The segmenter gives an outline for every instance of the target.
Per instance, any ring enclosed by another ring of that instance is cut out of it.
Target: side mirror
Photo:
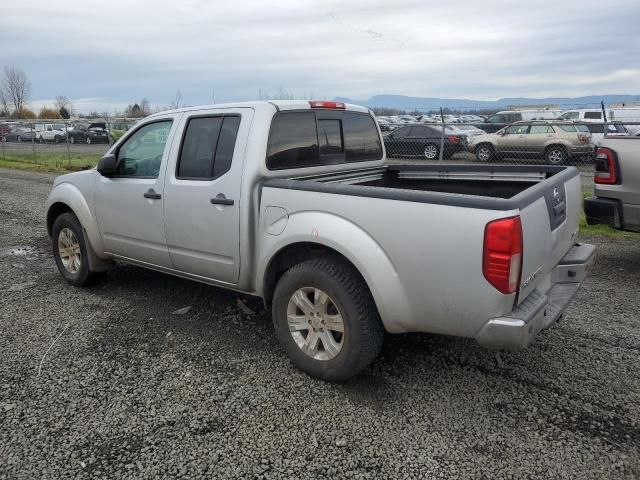
[[[97,170],[102,176],[109,177],[115,175],[117,167],[117,160],[115,155],[111,154],[107,154],[102,157],[99,161],[97,166]]]

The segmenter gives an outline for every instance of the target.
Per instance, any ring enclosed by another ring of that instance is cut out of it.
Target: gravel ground
[[[39,174],[0,170],[0,250],[0,427],[0,479],[69,478],[417,478],[494,479],[548,478],[605,479],[638,478],[640,434],[640,295],[640,241],[589,238],[599,246],[598,261],[576,300],[559,325],[545,332],[528,350],[507,355],[499,367],[492,354],[468,340],[426,335],[389,336],[380,358],[360,377],[344,385],[325,384],[298,372],[280,351],[269,319],[257,299],[128,266],[118,266],[101,286],[79,290],[64,283],[54,267],[43,222],[43,206],[53,177]],[[184,307],[191,308],[181,315],[172,313]]]

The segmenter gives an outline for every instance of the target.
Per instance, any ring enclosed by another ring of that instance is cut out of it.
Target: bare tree
[[[8,116],[10,112],[9,111],[9,103],[7,98],[4,92],[4,89],[0,87],[0,116]]]
[[[25,72],[19,68],[11,66],[4,66],[4,75],[2,79],[1,89],[6,100],[13,107],[16,112],[22,111],[29,97],[30,91],[30,83]]]
[[[67,97],[63,95],[60,95],[55,98],[55,106],[58,111],[64,108],[68,111],[72,111],[73,110],[73,106],[71,100],[67,98]]]
[[[281,85],[273,96],[266,90],[262,88],[259,88],[258,93],[258,100],[293,100],[294,96],[293,92],[284,88]]]
[[[148,116],[151,112],[151,106],[149,101],[146,97],[141,100],[140,106],[143,116]]]

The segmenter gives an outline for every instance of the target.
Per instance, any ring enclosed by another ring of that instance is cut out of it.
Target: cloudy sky
[[[183,104],[211,103],[215,90],[215,102],[257,99],[259,88],[274,95],[280,87],[299,97],[332,98],[339,95],[362,100],[379,93],[435,97],[489,99],[511,96],[578,96],[592,94],[640,94],[640,4],[638,0],[471,1],[413,0],[235,1],[177,0],[131,1],[7,1],[0,16],[0,64],[21,67],[31,79],[31,106],[37,108],[59,94],[72,98],[78,111],[114,109],[146,97],[155,106],[168,105],[180,89]]]

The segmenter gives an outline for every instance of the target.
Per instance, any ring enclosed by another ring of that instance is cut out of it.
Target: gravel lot
[[[297,371],[280,351],[269,319],[256,299],[128,266],[118,266],[101,286],[79,290],[64,283],[54,267],[43,221],[43,207],[53,176],[0,169],[0,475],[2,479],[66,478],[430,478],[533,478],[619,479],[638,478],[640,435],[640,241],[591,238],[599,247],[599,257],[576,302],[559,325],[545,332],[529,350],[506,355],[500,367],[491,353],[466,340],[426,335],[406,335],[387,338],[382,357],[362,376],[344,385],[323,384]],[[171,313],[189,305],[190,310],[182,315]]]

